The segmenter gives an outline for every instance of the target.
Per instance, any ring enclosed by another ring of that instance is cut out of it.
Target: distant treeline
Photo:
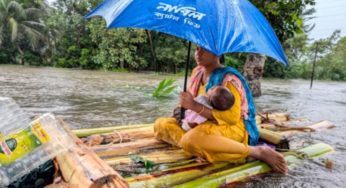
[[[183,69],[187,53],[187,42],[183,40],[165,34],[152,31],[135,29],[106,29],[105,22],[101,17],[86,20],[82,17],[94,7],[102,1],[98,0],[58,0],[52,5],[46,4],[44,0],[0,0],[0,64],[18,64],[40,66],[49,66],[88,69],[100,69],[120,71],[137,71],[146,70],[176,73]],[[272,59],[268,59],[265,68],[265,77],[290,78],[310,78],[316,45],[318,43],[316,77],[322,79],[346,80],[345,54],[346,38],[340,38],[338,32],[334,33],[332,37],[310,44],[306,34],[311,27],[303,24],[314,13],[314,9],[306,10],[307,5],[313,6],[316,0],[294,1],[279,0],[274,2],[254,0],[252,2],[259,8],[271,23],[279,38],[282,42],[291,66],[285,67]],[[247,53],[225,54],[225,64],[242,70]]]

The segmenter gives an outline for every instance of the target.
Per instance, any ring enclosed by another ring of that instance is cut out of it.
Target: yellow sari
[[[206,159],[210,162],[226,161],[231,162],[244,162],[249,152],[248,139],[248,135],[245,128],[244,122],[241,116],[241,101],[239,91],[229,82],[227,82],[226,86],[232,93],[234,95],[235,101],[234,105],[228,110],[224,111],[220,111],[213,109],[212,113],[217,123],[211,121],[207,121],[186,132],[180,127],[175,118],[169,118],[165,117],[157,119],[154,125],[154,129],[156,138],[182,148],[187,152],[195,156],[201,157]],[[198,91],[198,95],[206,95],[204,85],[200,84]]]

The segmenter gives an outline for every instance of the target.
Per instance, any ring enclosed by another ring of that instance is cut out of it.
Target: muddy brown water
[[[0,65],[0,96],[13,98],[31,116],[50,112],[66,120],[72,128],[83,128],[131,124],[152,123],[157,117],[170,115],[172,110],[177,104],[177,98],[179,89],[168,98],[157,99],[152,97],[151,93],[161,80],[167,77],[175,77],[167,75],[159,75],[152,73],[122,73],[51,68],[41,68],[4,65]],[[324,142],[333,146],[336,152],[321,159],[306,160],[291,169],[288,176],[284,176],[273,174],[253,178],[250,182],[236,184],[237,187],[346,187],[346,82],[320,81],[315,81],[312,90],[309,89],[309,81],[301,80],[263,80],[262,85],[263,95],[255,100],[258,111],[272,111],[289,112],[293,118],[304,119],[304,121],[315,122],[323,120],[328,120],[334,123],[337,127],[333,129],[297,137],[293,141],[293,145],[301,145],[312,142]],[[321,165],[323,159],[333,160],[334,168],[330,170]],[[182,86],[182,77],[176,77],[178,85]]]

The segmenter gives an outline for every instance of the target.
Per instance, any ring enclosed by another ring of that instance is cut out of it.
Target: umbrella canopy
[[[102,16],[106,21],[108,28],[119,28],[123,27],[138,28],[153,30],[173,35],[190,41],[200,46],[217,55],[221,55],[228,52],[246,52],[263,54],[269,56],[286,65],[287,61],[281,45],[271,26],[258,9],[246,0],[147,0],[106,0],[86,15],[86,19],[95,16]]]

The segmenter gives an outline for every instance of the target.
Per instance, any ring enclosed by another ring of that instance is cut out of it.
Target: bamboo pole
[[[61,125],[71,137],[75,145],[70,149],[68,151],[61,154],[56,157],[56,160],[59,166],[59,169],[65,182],[71,185],[77,185],[82,188],[87,187],[116,187],[123,188],[128,187],[127,182],[115,171],[102,160],[93,152],[90,150],[75,136],[73,134],[67,125],[61,120],[60,121]]]
[[[86,137],[81,138],[81,139],[86,145],[91,146],[108,144],[113,143],[120,143],[127,142],[138,139],[149,138],[153,138],[154,136],[154,132],[152,128],[150,127],[143,127],[145,128],[129,129],[117,131],[113,131],[112,133],[98,134],[90,135]]]
[[[150,175],[142,175],[132,178],[127,179],[128,183],[131,188],[154,187],[171,187],[182,183],[187,182],[211,173],[214,171],[223,169],[229,165],[228,163],[217,163],[213,164],[207,163],[208,164],[203,164],[192,166],[191,165],[179,168],[179,169],[163,171],[163,172],[154,173]]]
[[[108,127],[93,128],[85,129],[72,130],[72,131],[76,136],[80,137],[84,137],[95,134],[111,133],[111,132],[123,130],[134,129],[147,127],[151,127],[154,125],[152,124],[138,124],[136,125],[124,125]]]
[[[193,156],[190,155],[185,152],[181,149],[176,149],[178,150],[171,150],[165,151],[153,152],[141,155],[139,155],[145,159],[145,160],[149,160],[154,162],[156,164],[171,163],[176,162],[182,160],[187,160],[192,158]],[[132,160],[128,157],[116,157],[114,158],[105,158],[106,163],[110,165],[127,164],[131,164],[132,162]]]
[[[118,144],[110,146],[106,145],[107,146],[96,146],[92,148],[100,157],[105,158],[109,158],[105,160],[107,160],[109,164],[115,164],[117,160],[130,162],[127,160],[119,158],[115,156],[126,155],[130,152],[135,152],[141,149],[155,149],[164,148],[169,146],[161,142],[154,139],[144,139],[133,142]],[[278,145],[286,141],[286,138],[294,135],[295,134],[301,134],[301,131],[294,131],[276,132],[264,129],[260,129],[260,138],[273,144]],[[317,129],[328,128],[333,127],[332,123],[325,121],[318,123],[307,127],[317,130]],[[169,157],[165,157],[166,160],[172,161]],[[149,153],[149,157],[152,157]],[[158,155],[160,154],[156,154],[156,156]],[[158,153],[160,152],[155,152]]]
[[[272,113],[270,114],[266,113],[264,114],[258,113],[258,115],[256,115],[256,118],[260,118],[261,122],[259,123],[256,121],[257,124],[263,123],[274,122],[280,123],[283,122],[289,121],[289,114],[287,113]]]
[[[256,119],[255,117],[256,121],[256,123],[257,125],[262,123],[262,118],[260,116],[256,115]]]
[[[261,139],[273,144],[277,144],[275,145],[282,143],[285,139],[285,137],[276,132],[265,129],[260,128],[259,130],[260,134],[260,137]]]
[[[270,113],[272,114],[268,114],[268,118],[276,121],[279,122],[289,121],[290,118],[288,113]]]
[[[257,124],[258,126],[258,128],[268,129],[269,130],[273,130],[273,131],[277,129],[277,126],[271,123],[260,123],[262,124]]]
[[[283,131],[286,129],[282,127],[278,129],[282,131],[275,131],[269,130],[267,129],[275,129],[276,127],[275,125],[268,123],[260,124],[259,127],[260,135],[261,139],[262,139],[271,143],[277,144],[278,142],[296,135],[308,132],[312,132],[335,127],[331,122],[327,121],[320,121],[322,122],[315,123],[311,125],[307,126],[299,127],[290,126],[286,126],[287,131]]]
[[[129,183],[152,180],[152,179],[159,178],[162,176],[170,176],[168,175],[184,172],[189,170],[198,169],[202,169],[206,167],[207,165],[208,164],[210,165],[210,163],[201,163],[194,162],[195,160],[193,159],[191,160],[186,160],[182,162],[170,163],[171,164],[176,165],[171,168],[169,168],[162,170],[153,172],[149,174],[141,174],[139,175],[126,178],[126,181]],[[166,166],[166,164],[163,165]]]
[[[140,151],[154,149],[159,149],[163,148],[172,147],[171,146],[161,141],[152,138],[148,139],[143,139],[137,140],[133,142],[124,143],[112,145],[104,145],[96,146],[92,147],[92,149],[98,156],[102,158],[106,158],[115,157],[123,155],[127,155],[131,152],[132,153],[137,153]]]
[[[190,188],[207,187],[209,188],[218,187],[222,184],[236,182],[255,175],[266,173],[271,171],[271,168],[266,164],[260,161],[257,161],[249,163],[237,167],[222,171],[214,173],[192,181],[176,186],[176,188]],[[315,144],[299,150],[298,151],[306,154],[311,158],[320,156],[328,153],[333,152],[333,148],[329,145],[322,143],[318,143],[320,144]],[[294,163],[300,160],[297,156],[293,155],[286,155],[285,159],[290,166]]]
[[[309,128],[314,131],[319,131],[325,129],[329,129],[334,127],[336,126],[332,123],[328,121],[323,121],[319,122],[305,127]],[[289,131],[285,131],[279,132],[280,135],[285,137],[287,138],[304,133],[306,133],[302,131],[293,130]]]
[[[73,185],[77,185],[82,188],[87,187],[92,187],[98,185],[101,187],[108,184],[117,187],[128,187],[127,184],[121,176],[110,167],[103,161],[98,158],[95,154],[89,151],[84,151],[81,155],[80,151],[75,151],[71,150],[58,156],[57,155],[56,159],[59,165],[60,170],[65,182]]]
[[[110,133],[116,131],[131,130],[141,128],[146,128],[151,129],[153,128],[153,124],[137,124],[135,125],[124,125],[108,127],[92,128],[87,129],[83,129],[73,130],[72,132],[78,136],[79,137],[84,137],[95,134],[99,134]],[[289,117],[287,113],[271,113],[273,114],[268,114],[268,118],[279,122],[288,121],[289,119]],[[256,123],[259,124],[261,123],[261,117],[257,115],[256,118]]]

